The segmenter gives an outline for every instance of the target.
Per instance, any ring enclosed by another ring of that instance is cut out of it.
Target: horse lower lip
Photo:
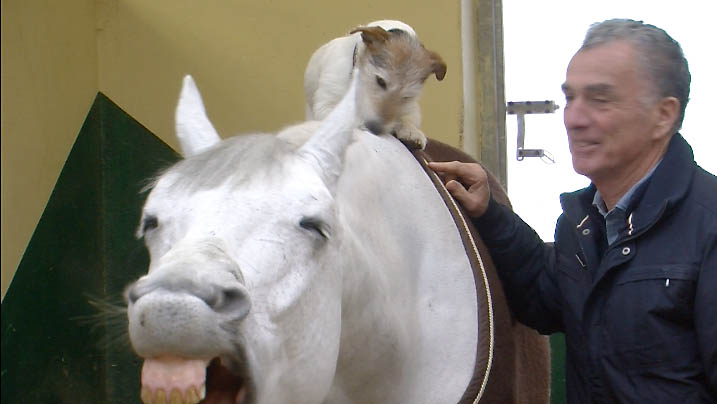
[[[221,364],[221,361],[217,358],[211,361],[170,357],[145,360],[142,370],[142,390],[141,394],[142,402],[146,404],[163,404],[170,402],[195,404],[200,402],[206,404],[247,404],[249,400],[248,385],[243,377],[235,374]]]
[[[208,361],[199,359],[188,359],[176,357],[162,357],[162,358],[145,359],[142,369],[142,385],[141,398],[144,403],[165,403],[168,399],[172,402],[197,403],[204,397],[205,387],[205,371]]]

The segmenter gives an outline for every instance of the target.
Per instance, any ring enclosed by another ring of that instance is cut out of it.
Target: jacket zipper
[[[579,250],[575,255],[577,260],[583,269],[587,269],[587,261],[583,246],[582,245],[582,240],[578,234],[577,242]],[[575,228],[578,230],[589,220],[590,215],[588,213]],[[586,234],[581,232],[584,236]]]

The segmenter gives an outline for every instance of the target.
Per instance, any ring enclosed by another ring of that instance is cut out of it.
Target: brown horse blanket
[[[410,150],[436,187],[452,216],[459,232],[474,276],[478,302],[478,346],[473,376],[459,403],[549,403],[550,369],[549,344],[546,337],[541,336],[514,320],[507,305],[504,293],[488,251],[465,211],[449,194],[438,175],[426,165],[431,161],[457,161],[477,163],[473,158],[461,151],[438,141],[429,140],[425,150]],[[486,170],[493,198],[500,203],[511,206],[506,194],[493,174]]]

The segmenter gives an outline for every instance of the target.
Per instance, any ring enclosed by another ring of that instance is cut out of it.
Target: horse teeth
[[[205,396],[206,368],[209,361],[198,359],[188,359],[172,357],[145,359],[142,369],[142,385],[141,396],[143,404],[198,404]]]
[[[143,404],[197,404],[205,398],[206,392],[205,385],[202,385],[198,392],[197,387],[191,387],[186,390],[184,394],[177,388],[173,388],[168,398],[164,389],[160,389],[153,391],[149,388],[143,385],[141,392],[141,400]]]
[[[152,404],[153,394],[153,392],[147,387],[143,386],[141,390],[141,399],[142,403],[147,404]]]
[[[188,391],[187,389],[187,394],[184,398],[184,402],[187,404],[196,404],[201,401],[203,399],[199,397],[199,393],[197,393],[197,389],[193,388],[195,387],[190,387]]]
[[[185,404],[182,393],[177,389],[176,388],[171,391],[169,403],[172,404]]]
[[[166,404],[167,402],[167,396],[166,392],[162,389],[158,389],[155,393],[154,396],[154,400],[152,404]]]

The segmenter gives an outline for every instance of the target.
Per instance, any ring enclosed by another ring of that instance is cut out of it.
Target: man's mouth
[[[599,142],[595,141],[585,140],[570,140],[569,145],[570,143],[570,148],[571,152],[579,152],[588,151],[598,146],[599,146]]]

